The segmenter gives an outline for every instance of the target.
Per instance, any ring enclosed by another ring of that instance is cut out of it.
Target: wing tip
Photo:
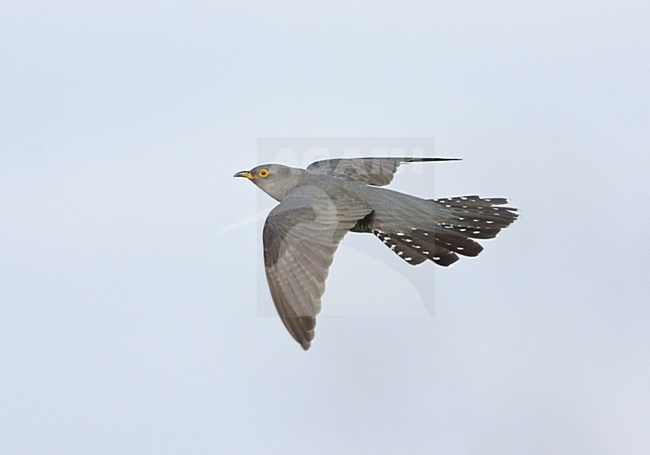
[[[421,158],[408,158],[404,159],[404,162],[410,163],[415,162],[433,162],[454,161],[462,161],[462,158],[453,158],[433,157],[425,157]]]

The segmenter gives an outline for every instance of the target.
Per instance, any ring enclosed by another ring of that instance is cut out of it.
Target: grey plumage
[[[454,160],[442,158],[405,158],[368,158],[324,160],[313,163],[305,170],[274,164],[258,166],[250,171],[239,172],[234,176],[247,178],[280,203],[269,213],[263,232],[265,269],[271,294],[278,313],[292,337],[306,350],[314,338],[315,318],[319,311],[326,280],[337,246],[348,231],[373,234],[396,254],[412,266],[430,260],[441,266],[449,266],[459,259],[459,255],[476,257],[484,248],[473,239],[490,239],[517,219],[516,208],[504,207],[506,199],[469,196],[428,200],[378,187],[390,184],[399,165],[406,163]]]
[[[423,158],[404,157],[400,158],[368,158],[346,159],[331,159],[314,162],[307,167],[307,171],[314,174],[328,175],[368,185],[379,186],[384,186],[389,184],[393,179],[395,173],[400,165],[404,163],[445,161],[455,161],[459,159],[441,158]]]

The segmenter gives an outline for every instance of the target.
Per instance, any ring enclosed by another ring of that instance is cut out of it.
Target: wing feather
[[[325,281],[337,247],[344,236],[355,223],[372,211],[362,199],[339,188],[320,186],[299,186],[290,195],[271,211],[266,221],[263,232],[264,253],[266,276],[275,306],[285,326],[294,339],[306,350],[314,336],[315,318],[321,307],[321,298],[325,289]]]
[[[364,158],[342,159],[333,159],[318,161],[311,164],[307,167],[307,171],[316,174],[332,176],[368,185],[379,186],[383,186],[387,185],[392,181],[399,166],[404,163],[448,161],[454,161],[459,159],[449,158],[433,158],[401,157],[395,158],[383,157],[368,157]]]

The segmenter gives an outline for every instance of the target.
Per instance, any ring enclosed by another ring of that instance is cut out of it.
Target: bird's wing
[[[403,163],[444,161],[454,161],[459,159],[449,158],[420,158],[412,157],[390,158],[378,158],[370,157],[368,158],[340,159],[333,159],[318,161],[311,164],[307,167],[307,171],[316,174],[329,175],[367,185],[380,186],[388,185],[392,180],[399,166]]]
[[[316,186],[300,186],[270,212],[264,227],[263,236],[265,268],[270,291],[277,310],[284,324],[292,336],[307,351],[314,336],[315,316],[320,312],[320,301],[325,289],[325,281],[337,246],[349,229],[359,220],[372,211],[360,198],[341,189],[332,187],[324,189]]]

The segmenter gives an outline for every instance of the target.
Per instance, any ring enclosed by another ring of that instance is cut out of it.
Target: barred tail
[[[398,231],[387,233],[377,229],[373,230],[373,234],[400,257],[412,265],[418,265],[428,259],[442,266],[448,266],[459,260],[458,254],[466,256],[477,256],[484,248],[472,239],[454,233],[437,230],[429,231],[413,228],[405,232]]]
[[[468,196],[431,200],[435,203],[449,209],[449,215],[447,221],[440,223],[441,227],[452,232],[471,238],[484,239],[494,238],[502,229],[508,227],[518,218],[517,209],[512,207],[497,207],[508,203],[506,198],[483,198],[473,195]]]
[[[476,196],[437,199],[431,202],[442,206],[438,214],[438,220],[442,217],[445,221],[438,221],[429,228],[425,229],[413,227],[401,230],[393,228],[389,230],[374,229],[372,233],[400,257],[412,265],[417,265],[429,259],[440,266],[448,266],[458,261],[459,255],[468,256],[476,256],[483,250],[482,246],[473,239],[485,239],[494,238],[501,230],[514,222],[517,218],[516,209],[511,207],[496,207],[507,203],[506,199],[500,198],[482,199]]]

